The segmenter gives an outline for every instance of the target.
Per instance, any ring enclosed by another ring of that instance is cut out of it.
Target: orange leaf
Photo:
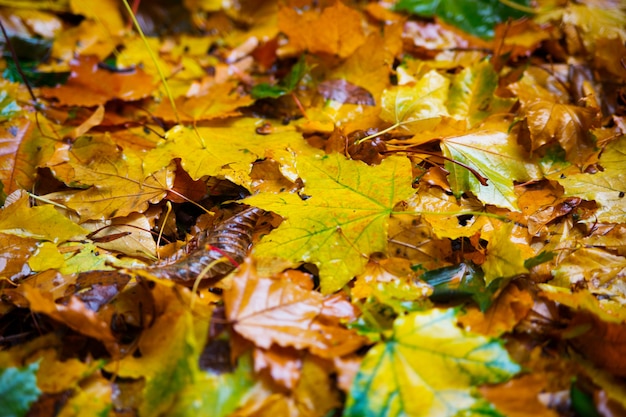
[[[512,380],[504,384],[492,386],[484,386],[480,388],[480,392],[486,399],[494,404],[499,411],[510,417],[525,417],[531,415],[535,417],[559,417],[557,412],[547,408],[539,399],[539,394],[546,391],[549,384],[548,379],[553,376],[545,373],[533,373]]]
[[[288,7],[283,7],[279,12],[278,21],[279,29],[289,37],[289,47],[297,52],[308,51],[314,53],[323,53],[345,57],[349,56],[361,45],[365,42],[365,36],[362,27],[362,15],[355,10],[344,5],[341,1],[337,1],[334,5],[326,8],[320,13],[313,11],[300,12]]]
[[[468,330],[492,337],[498,337],[504,333],[512,330],[518,322],[524,318],[530,311],[534,303],[532,296],[528,292],[520,290],[516,285],[509,285],[484,314],[480,312],[478,308],[474,306],[467,307],[467,312],[459,318],[459,322]]]
[[[285,347],[291,346],[297,349],[308,349],[316,355],[330,358],[353,352],[365,343],[365,339],[339,325],[339,320],[353,318],[354,310],[347,300],[338,300],[338,296],[326,297],[317,292],[307,290],[291,282],[269,278],[258,277],[252,261],[247,260],[234,277],[232,287],[224,292],[224,300],[227,318],[234,323],[234,330],[260,347],[268,350],[273,344]]]
[[[129,72],[114,72],[98,67],[98,57],[84,56],[70,64],[71,74],[68,82],[64,85],[53,88],[45,87],[40,89],[40,94],[44,97],[58,99],[61,104],[71,106],[93,106],[102,105],[113,99],[128,101],[138,100],[149,96],[154,89],[152,77],[139,68]]]
[[[37,288],[27,284],[23,284],[20,288],[30,304],[31,311],[38,313],[42,313],[66,325],[76,331],[85,335],[101,341],[107,344],[112,344],[117,341],[111,332],[109,324],[101,318],[93,311],[88,308],[84,302],[74,296],[71,297],[66,305],[56,304],[52,298],[51,294],[45,293]]]

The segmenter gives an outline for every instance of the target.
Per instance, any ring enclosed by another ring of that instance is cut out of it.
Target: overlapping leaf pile
[[[4,42],[0,102],[0,175],[3,207],[0,214],[0,416],[61,416],[98,415],[123,416],[494,416],[625,415],[626,275],[626,10],[621,2],[539,0],[531,5],[510,0],[359,2],[286,0],[97,2],[1,0],[0,17],[9,42]],[[230,275],[188,288],[150,273],[160,258],[171,257],[185,269],[198,236],[248,205],[263,209],[248,258]],[[147,37],[133,29],[130,7]]]

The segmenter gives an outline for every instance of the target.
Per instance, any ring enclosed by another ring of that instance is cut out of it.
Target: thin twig
[[[1,29],[7,45],[10,51],[17,70],[21,78],[28,90],[31,97],[36,104],[38,100],[33,91],[22,69],[16,52],[9,38],[1,19],[0,20],[0,29]]]

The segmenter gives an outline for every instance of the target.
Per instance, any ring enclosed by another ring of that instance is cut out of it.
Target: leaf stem
[[[148,43],[147,39],[144,34],[127,0],[123,0],[123,3],[131,18],[136,28],[157,70],[165,89],[176,119],[177,124],[181,124],[179,115],[171,92],[166,78],[157,60],[157,58],[154,52]]]
[[[403,124],[404,123],[398,122],[394,123],[394,124],[383,130],[365,137],[355,142],[356,146],[366,141],[374,138],[389,132],[395,129]]]
[[[499,2],[513,9],[524,12],[530,14],[536,14],[540,11],[534,9],[514,2],[515,1],[509,0],[499,0]]]
[[[482,186],[488,186],[488,178],[483,176],[475,169],[461,162],[437,153],[421,150],[406,149],[404,150],[390,150],[382,152],[384,153],[407,153],[405,152],[414,153],[421,153],[434,156],[439,157],[446,160],[450,162],[458,165],[466,169],[475,176]]]
[[[32,193],[28,192],[29,197],[34,199],[54,206],[65,210],[73,210],[68,207],[59,203],[57,203],[53,201],[40,196],[36,195]]]

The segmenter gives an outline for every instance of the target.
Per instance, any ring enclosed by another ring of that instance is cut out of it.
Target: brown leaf
[[[233,278],[232,287],[224,292],[224,300],[227,318],[233,322],[235,331],[253,342],[259,347],[268,349],[274,344],[284,347],[290,346],[299,349],[308,349],[316,355],[330,358],[347,354],[357,349],[365,343],[365,339],[339,325],[340,320],[354,317],[354,310],[347,300],[339,300],[337,296],[325,297],[317,292],[307,290],[293,283],[269,278],[258,277],[252,261],[248,259]]]
[[[61,104],[71,106],[92,106],[103,105],[108,101],[115,99],[130,101],[138,100],[149,96],[155,88],[152,77],[139,68],[126,72],[114,72],[98,67],[98,57],[88,56],[83,56],[69,64],[72,71],[68,82],[64,85],[53,88],[46,87],[40,88],[40,94],[47,98],[56,98]]]
[[[328,80],[324,81],[318,85],[318,92],[326,99],[333,100],[340,103],[357,104],[372,106],[376,105],[374,99],[370,92],[364,88],[353,84],[343,79],[338,79],[336,80]]]
[[[493,386],[484,386],[480,388],[480,392],[488,401],[493,403],[499,411],[510,417],[526,417],[531,415],[537,417],[559,417],[557,412],[546,407],[540,400],[539,395],[545,392],[548,387],[548,382],[552,375],[544,373],[531,373],[512,380],[504,384]]]
[[[533,151],[547,144],[557,141],[565,151],[568,159],[575,164],[584,165],[596,151],[590,133],[590,129],[599,125],[598,113],[597,109],[583,107],[566,104],[561,104],[538,99],[526,108],[526,118],[531,138]]]
[[[50,295],[31,285],[23,284],[20,289],[29,302],[31,311],[44,314],[66,325],[76,331],[85,335],[101,341],[114,348],[116,340],[111,332],[109,324],[101,318],[84,303],[74,296],[70,297],[69,301],[66,305],[56,304]]]

